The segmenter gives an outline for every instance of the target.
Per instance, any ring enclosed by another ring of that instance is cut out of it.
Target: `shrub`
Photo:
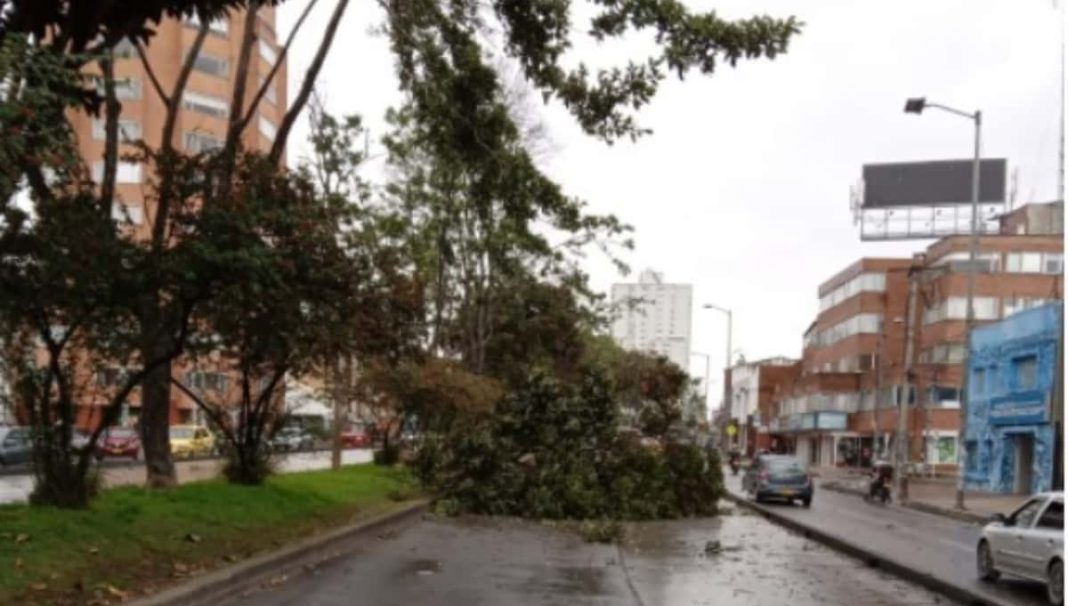
[[[260,485],[271,475],[275,472],[277,463],[267,448],[261,447],[257,449],[247,447],[243,448],[229,448],[226,452],[222,472],[227,481],[234,484],[249,485]]]
[[[562,383],[544,374],[536,374],[514,394],[501,401],[493,415],[456,424],[446,435],[427,437],[411,463],[418,478],[447,505],[440,508],[447,511],[553,519],[604,520],[637,520],[715,514],[717,501],[723,491],[719,462],[694,445],[672,444],[656,450],[641,446],[640,437],[619,432],[620,411],[610,383],[601,372],[588,372],[578,386]]]
[[[376,449],[373,453],[373,461],[375,465],[384,466],[393,466],[400,460],[401,446],[396,443],[391,442],[384,444],[382,448]]]

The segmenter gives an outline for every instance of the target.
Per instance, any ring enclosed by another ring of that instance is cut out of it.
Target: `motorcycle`
[[[891,491],[890,486],[893,479],[893,466],[887,462],[880,461],[873,464],[872,473],[869,482],[868,492],[865,496],[865,501],[879,501],[885,505],[891,501]]]
[[[737,476],[740,468],[740,453],[733,452],[729,454],[729,459],[728,463],[731,469],[732,476]]]

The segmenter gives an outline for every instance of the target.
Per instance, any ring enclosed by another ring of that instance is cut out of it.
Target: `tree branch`
[[[348,4],[350,0],[339,0],[331,19],[324,32],[322,40],[316,54],[305,75],[301,88],[278,128],[269,156],[270,160],[276,163],[280,161],[289,132],[310,96],[319,73],[321,69]]]
[[[205,18],[199,28],[191,49],[185,59],[171,95],[168,99],[160,146],[164,162],[172,162],[171,156],[174,150],[173,139],[178,113],[184,92],[196,58],[208,33],[210,22]],[[163,247],[173,194],[170,190],[173,170],[165,168],[160,174],[159,197],[152,235],[152,249],[158,251]]]
[[[151,65],[140,42],[134,40],[134,46],[139,56],[141,62],[148,76],[150,81],[161,100],[165,106],[170,106],[170,98],[166,94]]]
[[[173,134],[176,127],[177,116],[188,80],[193,69],[196,59],[209,31],[209,22],[205,20],[200,25],[196,36],[188,54],[185,58],[172,92],[168,99],[166,116],[162,132],[161,148],[167,151],[173,150]]]
[[[121,109],[121,105],[116,98],[114,69],[114,55],[110,48],[100,62],[102,68],[104,88],[105,141],[103,175],[102,174],[100,209],[105,216],[109,213],[115,193],[116,174],[118,162],[118,122]]]
[[[283,47],[279,51],[278,58],[266,76],[264,82],[259,88],[250,105],[248,111],[240,122],[239,127],[239,132],[244,130],[254,115],[256,110],[266,93],[278,71],[288,55],[288,51],[298,32],[318,0],[310,0],[299,18],[290,32]]]
[[[232,158],[238,141],[244,108],[244,101],[247,84],[252,47],[256,40],[256,13],[259,6],[258,0],[252,0],[249,4],[245,17],[243,35],[235,77],[235,82],[232,97],[223,154],[227,158]],[[227,188],[225,180],[222,187]]]

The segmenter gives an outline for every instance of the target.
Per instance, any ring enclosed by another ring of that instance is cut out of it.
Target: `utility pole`
[[[877,347],[876,376],[875,392],[873,400],[872,423],[872,442],[870,456],[872,463],[877,455],[876,451],[879,429],[878,424],[879,412],[882,402],[883,380],[884,349],[885,337],[885,319],[879,318],[879,331]]]
[[[908,497],[907,467],[909,458],[909,441],[907,425],[909,408],[909,397],[914,388],[914,371],[913,366],[914,338],[917,290],[917,282],[913,272],[911,268],[907,276],[909,281],[906,323],[905,344],[904,352],[905,384],[904,394],[899,398],[896,445],[897,472],[895,476],[895,490],[899,502],[905,502]]]
[[[967,303],[965,325],[965,349],[962,367],[962,396],[960,408],[960,428],[958,436],[958,478],[955,504],[958,509],[965,509],[964,491],[966,459],[964,447],[970,397],[970,360],[972,332],[975,324],[974,301],[975,279],[979,242],[979,213],[981,146],[981,112],[977,110],[974,114],[975,134],[975,154],[973,164],[972,187],[972,216],[966,291]]]
[[[969,401],[970,351],[971,333],[975,323],[974,302],[975,278],[979,244],[979,214],[982,112],[977,109],[974,113],[964,111],[936,103],[927,102],[926,98],[909,98],[905,106],[905,112],[921,114],[925,108],[931,107],[970,119],[974,125],[974,154],[972,176],[971,222],[969,256],[966,287],[967,291],[967,300],[965,324],[965,353],[962,365],[962,381],[960,412],[960,427],[958,435],[958,477],[955,506],[959,509],[965,509],[964,496],[964,484],[966,457],[963,453],[966,435],[967,415]]]

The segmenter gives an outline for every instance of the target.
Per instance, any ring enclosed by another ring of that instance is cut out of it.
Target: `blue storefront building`
[[[1053,481],[1056,431],[1053,424],[1052,406],[1055,380],[1058,372],[1058,340],[1061,336],[1061,311],[1059,302],[1022,311],[995,323],[978,328],[972,332],[969,368],[968,405],[965,433],[965,484],[970,489],[1002,493],[1028,494],[1051,489]]]

